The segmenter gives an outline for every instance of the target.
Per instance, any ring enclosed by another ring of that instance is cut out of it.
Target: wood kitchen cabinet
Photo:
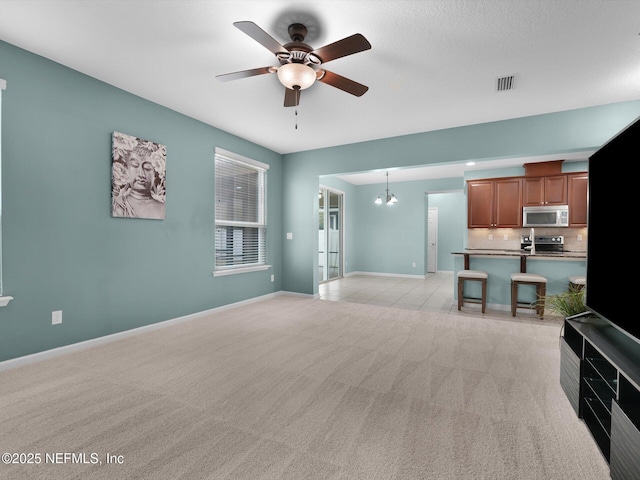
[[[568,192],[569,218],[569,227],[587,227],[587,203],[588,181],[588,172],[580,172],[578,173],[571,173],[567,174]]]
[[[528,206],[567,205],[568,201],[568,185],[567,173],[560,175],[535,177],[525,177],[523,180],[523,195],[522,206]]]
[[[467,181],[468,214],[468,228],[519,228],[522,224],[522,182],[520,177],[510,177],[508,178],[473,180]]]

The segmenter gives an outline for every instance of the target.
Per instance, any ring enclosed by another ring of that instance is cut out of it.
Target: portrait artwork
[[[166,146],[119,132],[113,132],[112,145],[112,217],[121,217],[155,219],[165,219],[166,175]]]

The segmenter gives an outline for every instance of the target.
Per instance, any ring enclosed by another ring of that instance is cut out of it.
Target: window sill
[[[214,277],[236,274],[266,270],[271,268],[271,265],[259,265],[261,266],[242,267],[226,269],[227,270],[216,270],[212,273]]]
[[[6,306],[9,302],[9,301],[13,299],[13,297],[9,296],[3,296],[1,297],[0,298],[0,307]]]

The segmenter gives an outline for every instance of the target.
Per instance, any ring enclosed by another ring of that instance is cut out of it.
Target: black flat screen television
[[[640,244],[635,244],[633,235],[627,235],[635,222],[635,212],[640,206],[640,192],[635,190],[635,176],[640,158],[640,119],[636,119],[588,158],[588,218],[587,265],[585,303],[589,310],[612,324],[640,343],[640,316],[637,312],[638,294],[640,298],[635,248],[640,248]]]

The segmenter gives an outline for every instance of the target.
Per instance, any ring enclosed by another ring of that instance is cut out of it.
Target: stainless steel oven
[[[521,248],[522,252],[541,253],[563,253],[564,249],[564,236],[560,235],[534,235],[533,238],[531,234],[521,237]]]

